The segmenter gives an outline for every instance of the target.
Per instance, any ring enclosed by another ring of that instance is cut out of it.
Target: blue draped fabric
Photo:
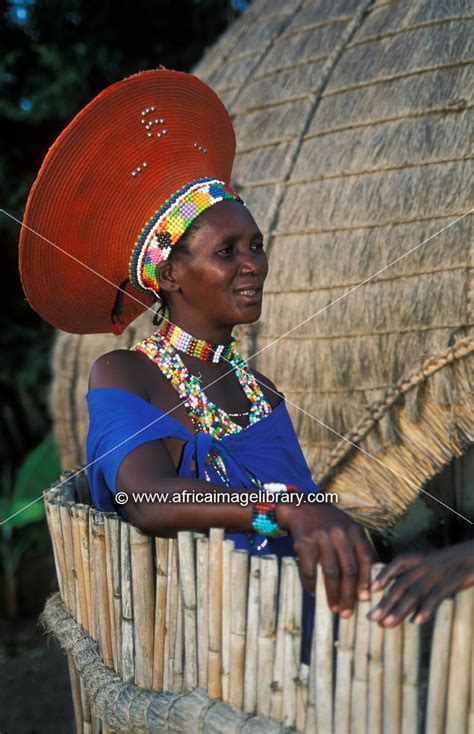
[[[129,453],[142,444],[155,440],[170,437],[184,441],[184,448],[178,471],[179,476],[206,480],[205,470],[214,484],[222,484],[222,480],[206,459],[210,450],[216,452],[224,462],[231,489],[251,487],[248,471],[263,482],[282,482],[296,485],[300,491],[319,491],[312,477],[297,438],[284,399],[273,411],[256,423],[235,434],[227,434],[219,440],[201,431],[192,433],[172,417],[133,393],[114,388],[95,388],[87,394],[90,424],[87,440],[87,474],[94,504],[99,510],[126,512],[113,501],[117,486],[117,476],[121,463]],[[236,548],[246,549],[251,555],[275,554],[279,558],[296,555],[291,535],[273,539],[260,551],[250,545],[244,533],[226,533],[226,537],[233,540]],[[305,592],[304,599],[303,660],[308,658],[312,623],[313,600]],[[254,533],[255,546],[264,539]]]

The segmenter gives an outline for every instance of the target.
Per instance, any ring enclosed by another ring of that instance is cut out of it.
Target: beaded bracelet
[[[280,528],[276,520],[276,512],[277,502],[256,502],[252,509],[252,527],[255,532],[263,536],[272,537],[281,537],[287,535],[287,531]],[[281,483],[264,483],[262,489],[266,492],[270,492],[274,495],[293,491],[297,488],[292,485],[288,485]]]

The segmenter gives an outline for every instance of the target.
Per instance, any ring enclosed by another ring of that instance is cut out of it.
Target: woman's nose
[[[239,270],[243,274],[255,274],[259,275],[266,274],[268,266],[266,255],[262,251],[258,252],[248,251],[242,256]]]

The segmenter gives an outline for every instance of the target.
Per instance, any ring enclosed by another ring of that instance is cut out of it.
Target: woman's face
[[[172,263],[173,288],[165,287],[172,315],[189,320],[195,327],[207,324],[211,327],[233,326],[238,323],[248,323],[256,321],[261,314],[263,285],[268,271],[268,264],[263,245],[263,236],[247,208],[237,201],[224,201],[211,207],[198,218],[196,228],[188,239],[189,250]]]

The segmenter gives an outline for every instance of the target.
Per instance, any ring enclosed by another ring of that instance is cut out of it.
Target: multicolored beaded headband
[[[210,178],[203,178],[192,181],[173,194],[145,225],[133,249],[129,265],[129,281],[136,287],[157,293],[160,288],[156,279],[156,266],[168,258],[172,248],[178,241],[196,217],[215,204],[224,200],[235,200],[243,203],[240,197],[224,182]]]

